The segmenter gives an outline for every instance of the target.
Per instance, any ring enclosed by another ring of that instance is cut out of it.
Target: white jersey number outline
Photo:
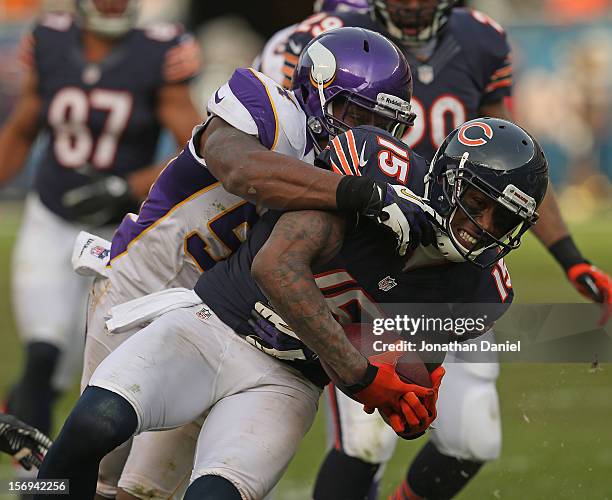
[[[414,125],[408,129],[402,140],[413,149],[420,143],[424,136],[427,128],[429,131],[431,142],[435,149],[439,147],[449,133],[467,120],[467,114],[464,104],[456,97],[450,94],[445,94],[438,97],[427,111],[419,99],[413,96],[411,101],[412,110],[416,113],[416,117]],[[451,120],[450,127],[446,127],[446,115],[450,116]]]
[[[78,168],[89,162],[96,168],[102,170],[111,168],[115,159],[119,141],[127,125],[132,111],[133,97],[129,92],[104,89],[95,89],[88,93],[79,88],[73,87],[65,87],[55,95],[49,107],[48,120],[55,133],[55,138],[53,146],[55,155],[59,163],[66,168]],[[100,110],[108,112],[102,132],[96,140],[87,123],[91,110]]]

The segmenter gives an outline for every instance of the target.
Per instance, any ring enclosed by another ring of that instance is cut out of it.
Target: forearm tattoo
[[[342,245],[344,234],[344,219],[340,216],[326,212],[314,211],[303,211],[285,213],[277,223],[270,238],[261,251],[273,258],[274,265],[268,266],[265,276],[258,276],[258,283],[275,309],[306,345],[314,351],[339,374],[342,380],[349,384],[358,381],[366,366],[366,361],[347,339],[342,328],[334,318],[321,292],[317,286],[311,268],[314,264],[326,262],[336,254]]]

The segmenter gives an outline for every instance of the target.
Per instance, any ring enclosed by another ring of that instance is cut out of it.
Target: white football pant
[[[175,428],[189,423],[208,412],[199,435],[191,481],[207,474],[219,475],[231,481],[245,499],[259,499],[265,496],[278,481],[295,452],[300,441],[311,425],[316,412],[320,390],[295,369],[260,351],[238,336],[203,304],[174,310],[163,315],[127,340],[101,363],[92,376],[89,385],[98,386],[119,394],[132,404],[138,418],[137,434],[149,430]]]
[[[71,265],[71,256],[76,236],[83,227],[60,218],[45,207],[35,193],[27,197],[21,226],[13,254],[12,289],[15,319],[20,337],[24,343],[43,342],[56,346],[62,354],[53,378],[53,386],[60,391],[70,387],[81,363],[84,343],[85,315],[85,303],[92,280],[75,274]],[[98,231],[102,236],[109,237],[114,229],[104,228]]]

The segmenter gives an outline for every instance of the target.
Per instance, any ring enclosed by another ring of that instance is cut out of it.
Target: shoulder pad
[[[379,181],[408,186],[415,194],[422,195],[424,191],[424,178],[428,168],[427,162],[421,157],[415,154],[408,146],[385,131],[371,126],[358,126],[334,138],[317,160],[317,164],[343,175],[350,175],[367,176]]]
[[[480,74],[484,92],[482,102],[493,101],[510,94],[510,89],[512,85],[512,69],[511,50],[504,30],[501,25],[485,14],[479,11],[471,9],[454,9],[449,24],[449,28],[463,47],[466,56],[473,66],[474,74]]]
[[[460,40],[462,44],[471,47],[476,47],[479,54],[489,54],[496,57],[505,57],[510,50],[507,39],[506,33],[502,26],[487,15],[477,10],[464,8],[454,8],[449,24],[449,27],[455,37]]]
[[[160,42],[170,42],[184,33],[184,29],[179,23],[161,22],[157,22],[146,25],[142,29],[145,37],[153,41]]]
[[[65,32],[69,30],[72,26],[74,22],[74,18],[71,14],[67,13],[62,13],[52,12],[46,14],[42,16],[38,24],[35,29],[39,27],[49,29],[54,31]]]
[[[296,150],[303,152],[305,147],[305,128],[306,120],[305,115],[292,92],[285,89],[269,77],[250,68],[238,68],[228,82],[214,93],[208,104],[208,111],[222,118],[233,126],[252,135],[257,135],[262,145],[269,149],[274,149],[286,141]]]

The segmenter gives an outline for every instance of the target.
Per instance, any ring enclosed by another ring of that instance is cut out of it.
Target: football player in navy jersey
[[[194,125],[201,120],[190,99],[188,82],[197,72],[199,64],[198,48],[193,39],[177,25],[159,24],[140,29],[134,27],[138,11],[136,0],[77,0],[75,17],[62,13],[45,14],[24,39],[22,57],[26,69],[21,95],[12,113],[0,131],[0,185],[8,181],[23,167],[35,137],[42,131],[48,134],[49,141],[36,174],[33,191],[27,198],[22,226],[14,249],[13,266],[13,301],[17,326],[26,348],[25,364],[21,378],[8,397],[8,409],[20,418],[46,432],[50,431],[50,410],[57,393],[70,384],[82,353],[86,294],[90,281],[75,275],[69,262],[75,237],[81,228],[92,228],[109,236],[126,211],[135,211],[162,167],[152,164],[161,128],[168,129],[180,145],[187,140]]]
[[[511,117],[507,104],[512,89],[512,64],[510,50],[503,28],[486,14],[475,10],[454,7],[454,0],[369,0],[371,9],[369,14],[358,12],[323,12],[315,14],[296,26],[291,35],[286,35],[284,64],[279,72],[277,64],[268,64],[264,48],[261,68],[271,67],[271,77],[286,86],[290,84],[299,51],[312,37],[323,31],[343,26],[361,26],[384,33],[401,47],[411,66],[414,76],[413,107],[417,116],[413,127],[407,130],[403,140],[425,158],[430,159],[449,131],[466,121],[478,116]],[[458,374],[447,377],[446,388],[452,383],[478,385],[489,394],[487,401],[478,405],[457,401],[453,403],[473,407],[474,418],[464,425],[474,427],[475,431],[463,434],[477,437],[477,443],[456,440],[425,445],[410,473],[412,487],[406,482],[402,487],[406,491],[432,498],[452,496],[464,486],[485,462],[498,457],[501,447],[501,426],[498,420],[476,415],[480,409],[498,406],[495,382],[499,369],[494,360],[488,367],[483,363],[482,373],[460,373],[468,364],[453,364]],[[553,189],[549,190],[540,210],[541,221],[534,229],[534,233],[564,269],[570,282],[586,298],[603,304],[601,323],[606,322],[612,313],[612,281],[608,275],[591,264],[577,249],[561,216]],[[320,481],[338,489],[329,492],[329,498],[336,498],[335,493],[342,490],[339,471],[331,463],[341,463],[346,456],[340,451],[331,451]],[[374,460],[367,446],[352,463],[359,464],[359,458],[369,457],[362,466],[366,469]],[[360,472],[358,467],[346,473],[347,481]],[[456,421],[438,422],[438,426],[455,425]],[[460,436],[449,429],[445,436]],[[321,499],[325,488],[316,487]],[[416,473],[417,469],[430,471],[425,475]],[[487,425],[487,432],[482,432],[483,420]],[[441,477],[442,481],[432,481],[432,477]],[[467,394],[458,388],[452,392]],[[397,494],[402,499],[401,487]]]
[[[489,266],[518,245],[522,234],[538,220],[536,211],[547,187],[547,164],[539,145],[517,125],[490,118],[484,126],[492,129],[491,139],[475,148],[466,144],[461,129],[454,132],[440,149],[438,160],[430,167],[385,130],[360,126],[335,138],[320,160],[330,170],[348,169],[355,175],[342,177],[338,189],[356,194],[363,186],[374,187],[394,200],[389,206],[380,197],[356,219],[351,195],[334,212],[302,211],[285,212],[267,211],[235,254],[201,275],[194,290],[176,289],[133,301],[110,311],[109,329],[153,321],[114,351],[99,366],[42,466],[40,478],[71,477],[71,494],[85,496],[100,447],[109,450],[125,441],[132,433],[183,425],[204,412],[207,416],[199,436],[195,462],[185,499],[261,499],[277,482],[314,417],[321,388],[328,380],[319,358],[341,379],[347,391],[371,411],[378,407],[401,437],[418,438],[435,418],[435,400],[443,369],[432,372],[432,389],[402,382],[391,366],[368,360],[349,342],[336,318],[349,322],[379,316],[385,303],[439,301],[460,303],[493,302],[501,315],[513,299],[509,288],[502,297]],[[416,205],[431,211],[418,195],[434,196],[439,226],[434,245],[412,245],[404,255],[398,254],[396,237],[375,221],[385,212]],[[380,287],[380,282],[395,277],[395,287]],[[83,432],[97,439],[75,441]],[[355,318],[346,303],[358,303]]]

